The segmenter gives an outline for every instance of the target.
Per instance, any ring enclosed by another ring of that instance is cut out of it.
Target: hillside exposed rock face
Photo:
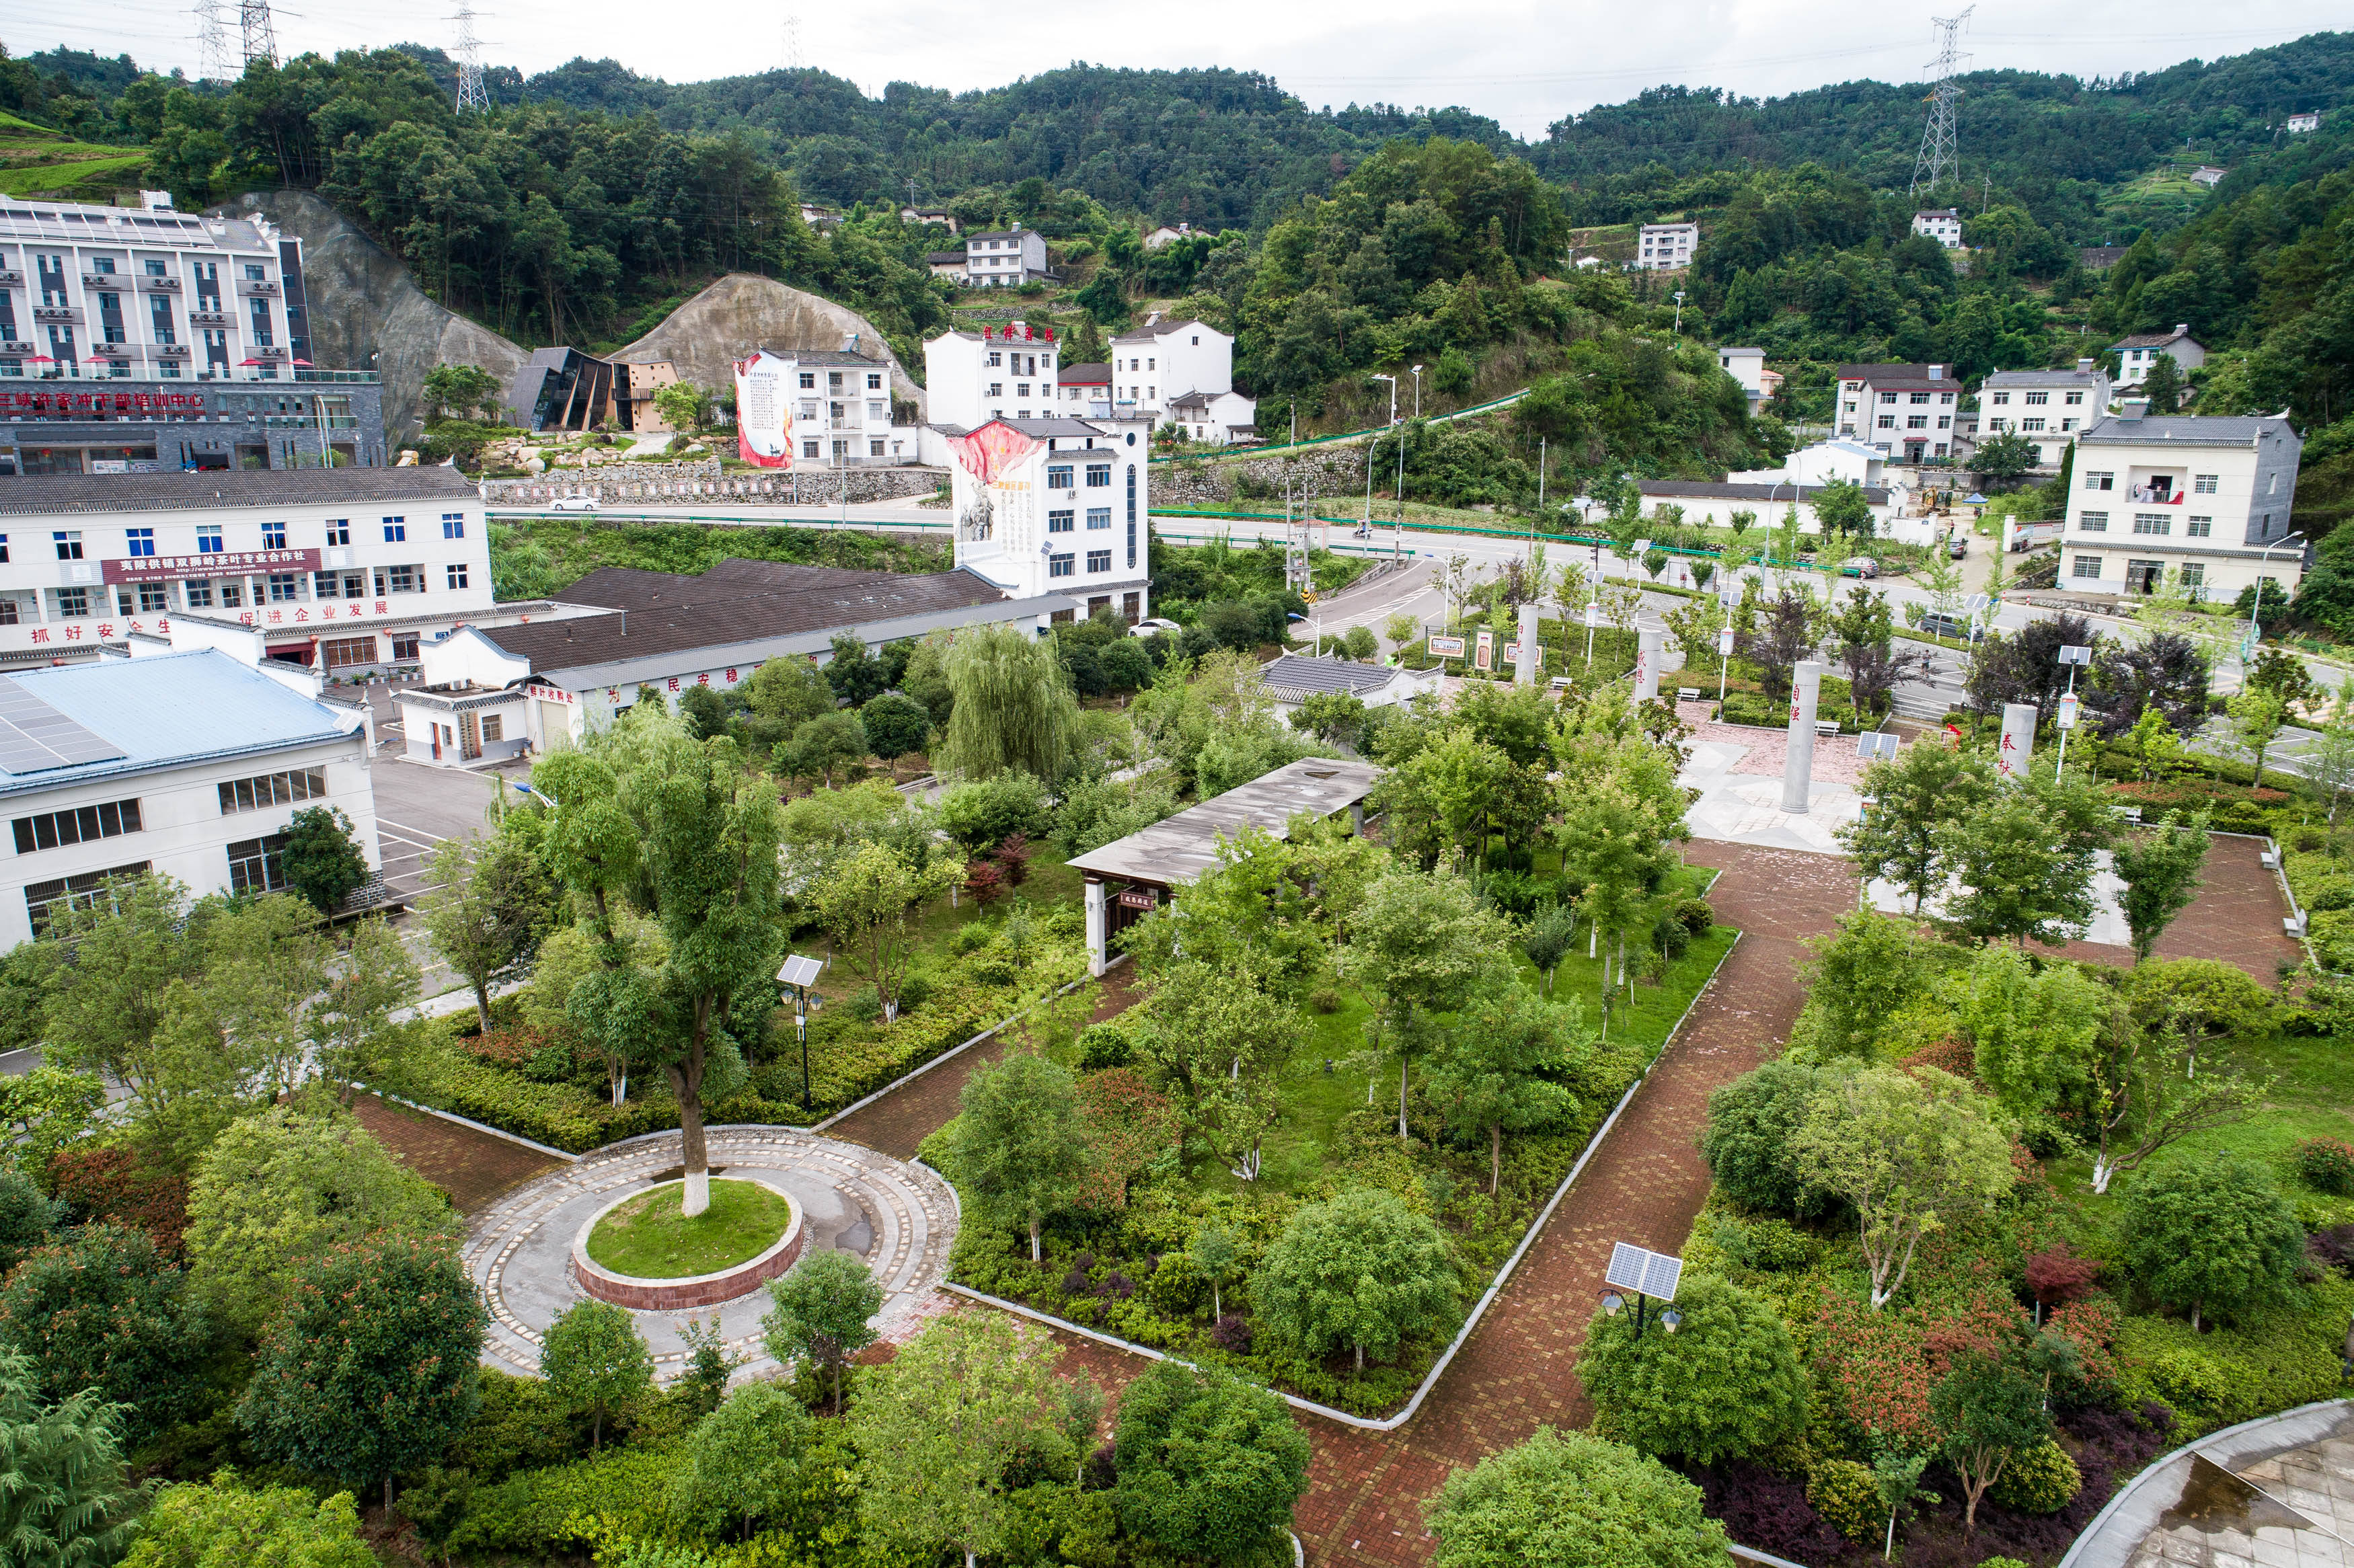
[[[239,204],[243,210],[261,212],[283,231],[302,240],[313,360],[323,369],[376,369],[384,383],[383,407],[388,441],[395,446],[416,438],[421,422],[421,385],[428,371],[443,363],[477,365],[507,384],[527,357],[527,352],[507,339],[435,303],[418,287],[402,264],[317,196],[305,190],[245,196]]]
[[[837,350],[848,334],[859,334],[858,352],[889,365],[895,397],[924,408],[924,394],[897,362],[882,334],[856,311],[758,275],[732,273],[719,279],[677,309],[654,331],[621,350],[615,357],[631,362],[671,360],[683,378],[717,391],[732,388],[733,361],[758,348]]]

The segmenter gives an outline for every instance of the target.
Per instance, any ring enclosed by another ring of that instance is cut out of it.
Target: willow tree
[[[599,967],[575,984],[566,1004],[568,1016],[594,1044],[625,1059],[662,1067],[678,1104],[683,1140],[684,1212],[693,1217],[708,1206],[708,1168],[703,1120],[705,1097],[720,1097],[743,1083],[747,1070],[740,1043],[775,999],[769,981],[776,964],[779,825],[774,789],[742,771],[733,741],[691,739],[672,715],[634,715],[580,751],[557,753],[539,765],[535,781],[557,801],[549,839],[560,875],[575,895],[599,948]],[[623,912],[632,907],[659,924],[663,943],[628,943]]]
[[[944,673],[955,702],[937,761],[948,770],[982,779],[1012,768],[1050,780],[1059,777],[1071,756],[1079,718],[1078,706],[1053,640],[1035,637],[1012,625],[970,626],[955,633],[944,657]]]

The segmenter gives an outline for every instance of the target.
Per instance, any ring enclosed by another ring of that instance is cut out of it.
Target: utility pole
[[[1958,167],[1956,105],[1961,90],[1954,80],[1959,62],[1967,58],[1956,50],[1956,35],[1975,10],[1974,5],[1954,16],[1930,18],[1943,37],[1938,55],[1928,65],[1931,75],[1930,112],[1908,195],[1933,192],[1942,179],[1958,177]]]
[[[455,99],[455,112],[461,116],[470,110],[486,113],[490,109],[480,57],[480,41],[475,32],[475,16],[470,0],[461,0],[461,7],[452,19],[458,23],[457,54],[458,78]]]
[[[239,10],[243,61],[248,68],[257,60],[265,60],[273,67],[279,63],[279,58],[269,0],[240,0]]]
[[[1675,291],[1672,296],[1677,304],[1671,335],[1680,336],[1681,323],[1681,313],[1686,295],[1686,291]]]

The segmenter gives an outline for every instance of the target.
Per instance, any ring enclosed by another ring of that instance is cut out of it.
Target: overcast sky
[[[961,90],[993,86],[1084,58],[1098,64],[1141,68],[1211,65],[1267,71],[1312,107],[1360,102],[1468,106],[1531,138],[1560,116],[1670,81],[1763,97],[1853,78],[1918,81],[1935,51],[1928,7],[1836,5],[1815,0],[1685,0],[1542,6],[1514,0],[1218,0],[1007,11],[939,0],[900,0],[884,6],[697,0],[479,0],[484,60],[535,73],[578,55],[615,58],[639,72],[682,82],[786,64],[788,19],[797,13],[800,58],[878,92],[894,79]],[[2093,0],[2066,7],[2019,0],[1981,0],[1960,38],[1971,69],[2012,68],[2101,76],[2243,52],[2348,22],[2346,7],[2316,0]],[[195,18],[187,5],[166,0],[78,0],[19,13],[0,32],[14,54],[60,45],[113,54],[128,49],[143,67],[198,69]],[[451,47],[458,0],[420,6],[392,0],[290,0],[275,19],[281,55],[409,41]]]

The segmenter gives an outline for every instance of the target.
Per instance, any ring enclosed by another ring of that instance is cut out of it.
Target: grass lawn
[[[639,1278],[678,1278],[713,1273],[754,1257],[777,1242],[791,1221],[791,1207],[784,1197],[758,1182],[717,1179],[710,1181],[710,1207],[693,1220],[682,1215],[684,1182],[668,1182],[610,1211],[592,1230],[586,1247],[591,1259],[602,1267]]]
[[[2143,1171],[2185,1160],[2198,1160],[2226,1153],[2267,1165],[2308,1228],[2354,1222],[2354,1199],[2320,1193],[2304,1182],[2294,1169],[2293,1150],[2300,1140],[2319,1136],[2354,1141],[2354,1068],[2340,1043],[2331,1038],[2276,1035],[2263,1044],[2230,1053],[2229,1063],[2253,1079],[2273,1079],[2272,1088],[2255,1115],[2246,1120],[2198,1132],[2161,1150],[2141,1168]],[[2122,1194],[2131,1187],[2136,1172],[2120,1175],[2105,1196],[2090,1192],[2091,1155],[2078,1154],[2051,1163],[2047,1171],[2073,1244],[2089,1255],[2114,1257]]]

